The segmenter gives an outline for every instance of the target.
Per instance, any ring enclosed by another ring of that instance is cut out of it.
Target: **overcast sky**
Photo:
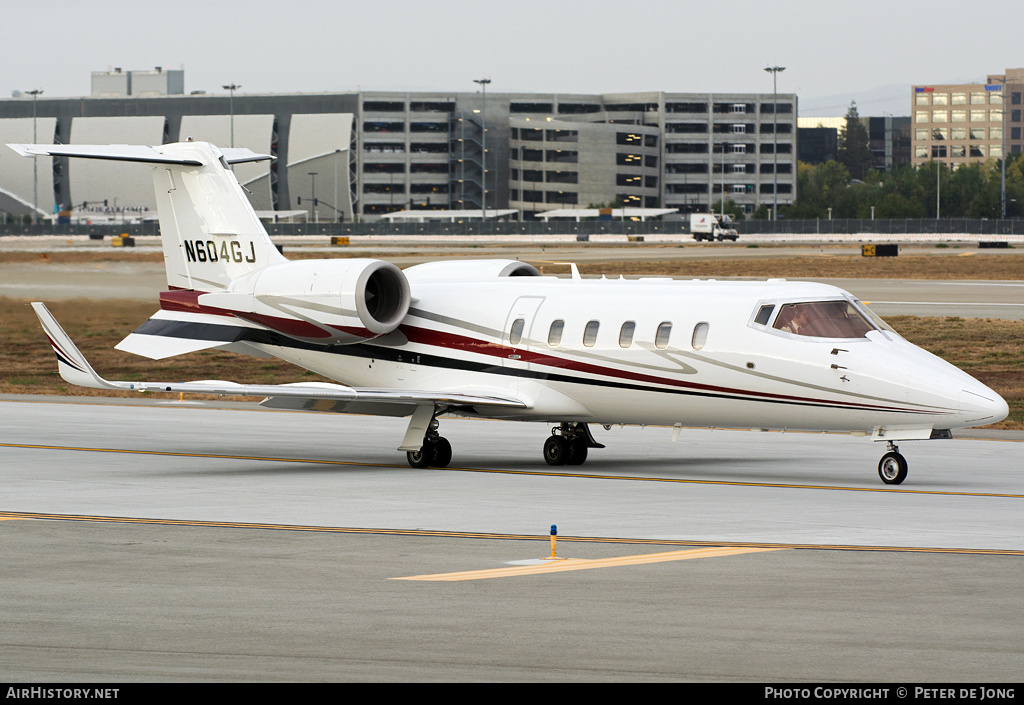
[[[317,0],[221,2],[217,0],[126,1],[12,0],[0,12],[0,96],[39,87],[47,98],[89,95],[91,70],[147,70],[157,66],[185,70],[185,91],[223,92],[220,85],[235,81],[244,93],[325,92],[359,90],[418,90],[463,92],[476,89],[472,79],[489,77],[494,92],[606,93],[643,90],[678,92],[770,92],[772,85],[764,66],[781,65],[778,90],[798,93],[801,114],[842,114],[851,99],[861,98],[861,114],[909,114],[908,87],[913,84],[982,81],[986,74],[1024,65],[1019,36],[1024,24],[1024,2],[1013,0],[902,2],[895,0],[804,1],[574,0],[366,0],[356,2]],[[993,38],[1001,30],[1006,40]]]

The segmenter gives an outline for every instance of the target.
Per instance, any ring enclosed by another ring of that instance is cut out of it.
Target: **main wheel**
[[[566,464],[569,456],[569,444],[563,437],[551,435],[544,441],[543,451],[544,459],[549,465],[558,466]]]
[[[897,485],[902,483],[906,477],[908,472],[908,466],[905,458],[900,453],[892,451],[885,454],[881,459],[878,466],[878,472],[881,479],[885,484]]]
[[[452,457],[452,448],[450,443],[445,437],[438,437],[436,441],[433,445],[434,457],[430,465],[437,468],[446,468],[450,464]]]
[[[407,460],[410,465],[415,468],[425,468],[431,466],[435,460],[435,445],[430,443],[426,443],[417,451],[407,451]]]
[[[586,461],[588,454],[588,450],[587,441],[582,438],[578,438],[568,444],[569,450],[566,464],[576,466],[581,465]]]

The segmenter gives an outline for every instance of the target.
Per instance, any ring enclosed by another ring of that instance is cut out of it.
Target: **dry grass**
[[[113,346],[156,311],[156,305],[142,302],[114,302],[64,301],[48,306],[101,375],[128,380],[179,381],[199,379],[228,379],[244,383],[280,384],[289,382],[322,380],[316,375],[280,361],[247,357],[218,351],[202,351],[157,362],[115,350]],[[1000,393],[1010,404],[1010,418],[993,427],[1024,431],[1024,321],[948,318],[920,318],[905,316],[890,318],[890,323],[907,339],[957,365]],[[124,396],[138,396],[134,393],[105,392],[67,385],[57,374],[54,355],[28,302],[0,297],[0,393]]]
[[[635,247],[629,253],[649,258],[579,263],[580,273],[637,276],[799,278],[949,279],[956,280],[1024,280],[1024,256],[979,254],[972,251],[936,250],[935,254],[888,257],[866,257],[832,248],[823,248],[820,255],[791,257],[778,254],[786,248],[762,248],[772,256],[741,258],[707,258],[705,249],[690,246],[646,247],[639,254]],[[58,250],[46,253],[19,251],[0,251],[0,264],[13,263],[63,263],[67,264],[123,261],[163,263],[161,252],[111,248],[92,250]],[[425,261],[454,256],[452,251],[440,252],[429,248],[389,251],[386,255],[370,250],[307,250],[289,247],[285,252],[289,259],[376,257],[414,259]],[[467,248],[467,256],[480,256],[471,248]],[[528,262],[532,247],[521,255]],[[564,257],[571,260],[571,252]]]

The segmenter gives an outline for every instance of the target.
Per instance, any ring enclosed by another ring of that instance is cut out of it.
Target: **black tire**
[[[450,464],[452,457],[452,448],[450,443],[445,437],[439,437],[433,445],[434,457],[430,465],[437,468],[446,468]]]
[[[577,466],[581,465],[586,461],[588,454],[588,447],[585,439],[579,439],[568,444],[569,448],[568,457],[565,464]]]
[[[426,468],[430,466],[434,463],[435,449],[433,444],[426,443],[417,451],[407,451],[407,460],[410,465],[415,468]]]
[[[562,436],[548,436],[544,443],[543,450],[544,458],[548,465],[557,466],[565,465],[568,459],[569,453],[569,444]]]
[[[878,466],[878,471],[880,478],[885,484],[898,485],[904,481],[908,473],[908,466],[905,458],[899,452],[889,452],[882,456]]]

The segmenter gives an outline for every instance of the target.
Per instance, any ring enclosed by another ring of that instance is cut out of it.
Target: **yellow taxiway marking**
[[[726,480],[719,480],[600,474],[545,470],[520,470],[493,468],[448,467],[428,469],[437,472],[462,472],[584,479],[588,479],[743,487],[758,487],[782,489],[805,489],[856,492],[875,492],[905,494],[984,497],[1024,499],[1024,495],[1007,493],[923,490],[890,486],[878,487],[856,487],[848,486]],[[371,467],[410,470],[407,464],[377,463],[323,459],[251,456],[244,455],[197,453],[178,451],[155,451],[136,449],[98,448],[32,444],[0,443],[0,447],[47,450],[129,454],[174,457],[201,458],[224,460],[242,460],[344,466],[351,467]]]
[[[494,533],[442,530],[344,527],[235,522],[64,514],[8,511],[0,511],[0,520],[29,520],[83,522],[215,528],[231,528],[249,530],[266,530],[322,533],[456,538],[550,542],[550,535]],[[965,547],[951,548],[921,546],[869,545],[720,541],[607,537],[559,536],[558,541],[566,543],[621,544],[641,546],[683,546],[695,549],[738,549],[742,552],[766,551],[787,549],[805,550],[983,555],[1024,557],[1024,550],[972,548]]]
[[[457,581],[526,576],[570,571],[665,562],[782,550],[787,549],[779,548],[720,547],[716,548],[692,549],[658,553],[623,556],[601,559],[575,559],[553,560],[541,564],[513,566],[503,568],[391,578],[395,580],[440,581]]]

